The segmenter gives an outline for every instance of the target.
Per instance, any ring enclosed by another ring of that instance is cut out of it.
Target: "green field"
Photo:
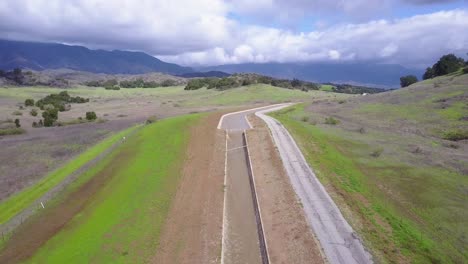
[[[255,103],[275,103],[293,100],[309,100],[313,98],[328,98],[345,97],[348,95],[336,94],[331,94],[320,91],[314,91],[304,92],[297,90],[286,89],[263,84],[252,85],[229,89],[221,91],[203,88],[198,90],[185,91],[183,86],[152,88],[134,88],[115,90],[106,90],[103,88],[79,87],[66,89],[71,96],[81,96],[87,98],[98,100],[121,99],[144,98],[145,100],[172,101],[182,106],[204,106],[208,105],[215,106],[230,106]],[[57,93],[64,89],[45,87],[30,87],[0,88],[0,98],[8,98],[17,100],[22,103],[27,98],[39,99],[51,93]]]
[[[334,87],[333,85],[327,85],[324,84],[320,85],[320,90],[323,91],[332,92]]]
[[[44,177],[39,181],[31,186],[26,188],[10,197],[0,203],[0,224],[5,223],[17,214],[31,205],[36,202],[39,203],[37,200],[48,191],[58,184],[71,174],[87,163],[95,158],[104,151],[120,140],[124,136],[132,132],[137,127],[132,127],[110,136],[100,142],[87,150],[63,166],[52,172]]]
[[[161,227],[165,220],[180,177],[180,169],[184,159],[184,155],[189,135],[189,127],[202,116],[198,114],[165,119],[144,127],[136,132],[110,156],[81,176],[79,181],[70,186],[71,191],[76,189],[87,180],[108,173],[113,173],[109,182],[98,191],[93,198],[93,202],[72,219],[65,227],[44,245],[40,249],[28,262],[33,263],[87,263],[91,262],[102,263],[143,263],[156,252]]]
[[[346,218],[364,239],[366,245],[371,249],[378,261],[385,263],[463,263],[467,261],[466,235],[467,231],[467,199],[461,188],[468,186],[468,179],[463,175],[436,165],[403,162],[398,156],[407,157],[406,150],[396,149],[394,156],[392,147],[395,142],[407,142],[404,136],[381,134],[374,132],[360,133],[342,129],[339,125],[333,126],[325,124],[316,117],[306,122],[303,116],[311,116],[311,113],[305,110],[304,105],[299,105],[271,114],[287,127],[299,145],[303,153],[320,180],[331,192],[334,199],[340,206]],[[382,143],[382,138],[386,139],[389,143]]]

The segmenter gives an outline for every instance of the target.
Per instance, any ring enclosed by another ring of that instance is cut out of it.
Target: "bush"
[[[32,117],[33,115],[34,117],[37,116],[38,113],[36,109],[31,109],[30,113]]]
[[[20,128],[21,127],[20,120],[19,119],[15,119],[14,123],[15,123],[16,128]]]
[[[11,135],[15,135],[22,134],[26,131],[24,129],[18,128],[6,128],[4,129],[0,129],[0,136]]]
[[[50,127],[54,125],[58,118],[58,110],[54,108],[53,109],[49,109],[43,112],[42,115],[42,116],[44,119],[43,125],[47,127]]]
[[[120,90],[120,87],[118,86],[106,86],[105,89],[108,90]]]
[[[464,68],[463,67],[463,72],[464,74],[468,74],[468,66]]]
[[[331,125],[335,125],[339,124],[339,120],[336,119],[332,117],[327,117],[325,120],[325,124]]]
[[[161,85],[162,87],[166,87],[175,86],[176,84],[177,83],[173,80],[166,80],[162,82]]]
[[[35,103],[33,99],[26,99],[25,102],[25,106],[34,106]]]
[[[448,131],[444,133],[443,138],[444,139],[452,141],[457,141],[464,140],[468,139],[468,130],[451,130],[453,131]]]
[[[185,90],[197,90],[205,86],[205,81],[202,79],[193,79],[189,81],[184,89]]]
[[[71,97],[68,93],[67,91],[63,91],[57,94],[51,94],[41,99],[36,102],[36,106],[40,108],[42,110],[46,110],[46,105],[52,105],[52,106],[60,111],[65,111],[68,109],[66,106],[67,103],[84,103],[89,102],[89,99],[80,97],[80,96],[75,97]]]
[[[32,126],[33,127],[35,128],[39,126],[38,125],[36,121],[33,121]]]
[[[86,119],[90,121],[96,120],[97,118],[97,116],[95,112],[91,111],[92,112],[86,112]]]
[[[302,118],[301,116],[301,121],[304,122],[308,122],[309,121],[309,117],[307,116],[303,116]]]

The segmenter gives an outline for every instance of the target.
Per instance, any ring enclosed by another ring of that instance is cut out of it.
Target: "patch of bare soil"
[[[320,249],[320,245],[311,231],[306,219],[300,203],[291,185],[283,166],[278,152],[273,142],[268,129],[262,121],[256,117],[250,116],[249,120],[255,128],[247,131],[247,136],[258,198],[270,260],[273,263],[325,263],[323,255]]]
[[[182,178],[165,224],[162,231],[160,242],[153,259],[153,263],[218,263],[221,250],[222,216],[223,206],[224,157],[225,141],[224,132],[216,129],[221,113],[216,113],[208,116],[192,129]]]

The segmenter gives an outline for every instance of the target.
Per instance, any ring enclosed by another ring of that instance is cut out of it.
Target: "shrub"
[[[105,89],[108,90],[120,90],[120,87],[118,86],[106,86]]]
[[[175,86],[176,84],[177,83],[173,80],[164,80],[161,84],[162,87],[166,87]]]
[[[301,116],[301,121],[304,122],[308,122],[309,121],[309,117],[307,116],[303,116],[302,118]]]
[[[21,134],[25,132],[25,130],[21,128],[6,128],[4,129],[0,129],[0,136],[11,135],[16,135]]]
[[[43,119],[44,117],[43,125],[47,127],[50,127],[54,125],[58,118],[58,110],[54,108],[53,109],[49,109],[45,111],[42,114]]]
[[[464,74],[468,74],[468,66],[464,68],[463,67],[463,72]]]
[[[75,97],[71,97],[68,93],[67,91],[63,91],[57,94],[51,94],[41,99],[36,102],[36,106],[40,108],[42,110],[46,110],[46,105],[52,105],[52,106],[60,111],[65,111],[67,110],[66,103],[84,103],[89,102],[89,99],[83,98],[79,96]]]
[[[30,113],[32,117],[33,116],[37,116],[38,113],[36,109],[31,109]]]
[[[448,131],[444,133],[443,138],[444,139],[452,141],[457,141],[464,140],[468,139],[468,130],[451,130],[453,131]]]
[[[185,90],[197,90],[205,86],[205,83],[203,79],[194,79],[189,81],[184,89]]]
[[[15,123],[16,128],[20,128],[21,127],[20,120],[19,119],[15,119],[14,123]]]
[[[86,119],[90,121],[96,120],[97,118],[97,116],[95,112],[91,111],[92,112],[86,112]]]
[[[39,126],[38,125],[36,121],[33,121],[32,126],[33,127],[35,128]]]
[[[339,120],[336,119],[332,117],[327,117],[325,120],[325,124],[331,125],[335,125],[339,124]]]
[[[33,99],[26,99],[24,104],[26,105],[24,106],[34,106],[35,103]]]
[[[365,134],[366,133],[366,129],[363,127],[361,127],[358,131],[360,132],[358,133]]]

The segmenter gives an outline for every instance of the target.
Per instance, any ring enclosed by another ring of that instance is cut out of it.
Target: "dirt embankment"
[[[37,250],[62,229],[81,211],[92,202],[96,194],[112,177],[116,171],[126,164],[125,161],[135,153],[128,147],[123,147],[113,159],[114,161],[107,164],[103,169],[87,182],[72,192],[62,201],[45,209],[33,216],[15,230],[6,245],[0,252],[0,263],[18,263],[32,256]]]
[[[269,256],[272,263],[325,263],[319,244],[310,230],[300,203],[291,185],[288,177],[283,167],[282,162],[270,135],[270,133],[263,121],[258,118],[253,116],[249,116],[249,120],[255,128],[247,131],[247,136],[252,163],[252,167],[255,178],[256,187],[262,218]]]
[[[160,242],[154,256],[153,263],[218,263],[221,247],[223,196],[225,136],[223,131],[215,129],[222,114],[216,113],[208,116],[192,129],[182,178],[161,235]]]

